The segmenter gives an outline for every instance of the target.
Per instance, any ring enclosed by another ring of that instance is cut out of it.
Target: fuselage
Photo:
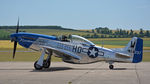
[[[124,58],[116,57],[116,52],[110,49],[109,49],[94,45],[92,43],[85,39],[78,37],[79,38],[73,39],[71,39],[67,41],[63,41],[58,38],[55,36],[51,36],[39,34],[30,33],[20,32],[19,33],[11,34],[11,39],[16,41],[22,46],[26,48],[29,48],[34,50],[39,51],[43,48],[46,48],[53,51],[53,55],[58,56],[56,57],[61,57],[64,62],[73,63],[91,63],[101,61],[108,61],[125,62],[132,62],[132,59],[130,58],[122,59]],[[81,43],[80,39],[83,40]],[[76,41],[76,39],[80,40],[78,41]]]

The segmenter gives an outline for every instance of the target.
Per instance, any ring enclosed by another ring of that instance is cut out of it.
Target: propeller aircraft
[[[37,70],[41,70],[44,68],[49,68],[51,64],[51,57],[52,55],[63,59],[61,60],[67,63],[80,64],[87,64],[96,62],[107,61],[105,62],[109,63],[109,67],[110,69],[114,69],[113,63],[115,62],[130,63],[138,63],[142,61],[143,51],[143,41],[142,39],[137,37],[133,37],[129,42],[124,48],[120,48],[110,49],[95,45],[95,44],[85,38],[82,37],[77,35],[69,35],[68,37],[63,35],[61,36],[52,36],[39,34],[23,32],[18,32],[19,30],[19,18],[18,21],[18,25],[17,23],[16,33],[14,33],[10,35],[11,39],[14,43],[13,56],[14,59],[16,50],[17,46],[17,43],[22,46],[36,51],[41,51],[41,55],[38,60],[34,63],[34,68]],[[44,58],[46,54],[48,58],[44,59]]]

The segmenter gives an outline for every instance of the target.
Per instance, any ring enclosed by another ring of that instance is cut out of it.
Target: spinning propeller
[[[17,40],[16,42],[17,38],[16,36],[14,42],[13,55],[13,60],[15,58],[15,54],[17,45]],[[19,17],[18,20],[16,29],[16,33],[18,33],[19,27]]]

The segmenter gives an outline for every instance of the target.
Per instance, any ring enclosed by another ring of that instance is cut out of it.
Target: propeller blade
[[[13,58],[14,60],[15,56],[17,45],[17,40],[16,42],[17,38],[17,36],[14,42],[14,46],[13,53]],[[16,29],[16,33],[18,33],[19,29],[19,18],[18,16],[17,28]]]
[[[17,26],[16,33],[18,33],[19,29],[19,17],[18,19]]]
[[[15,54],[17,45],[17,41],[14,41],[14,45],[13,54],[13,60],[15,58]]]

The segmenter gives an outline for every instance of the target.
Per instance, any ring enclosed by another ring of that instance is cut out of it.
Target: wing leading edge
[[[81,60],[81,57],[74,54],[68,51],[60,49],[53,48],[48,46],[43,46],[43,48],[50,49],[64,54],[67,55],[76,59]]]

